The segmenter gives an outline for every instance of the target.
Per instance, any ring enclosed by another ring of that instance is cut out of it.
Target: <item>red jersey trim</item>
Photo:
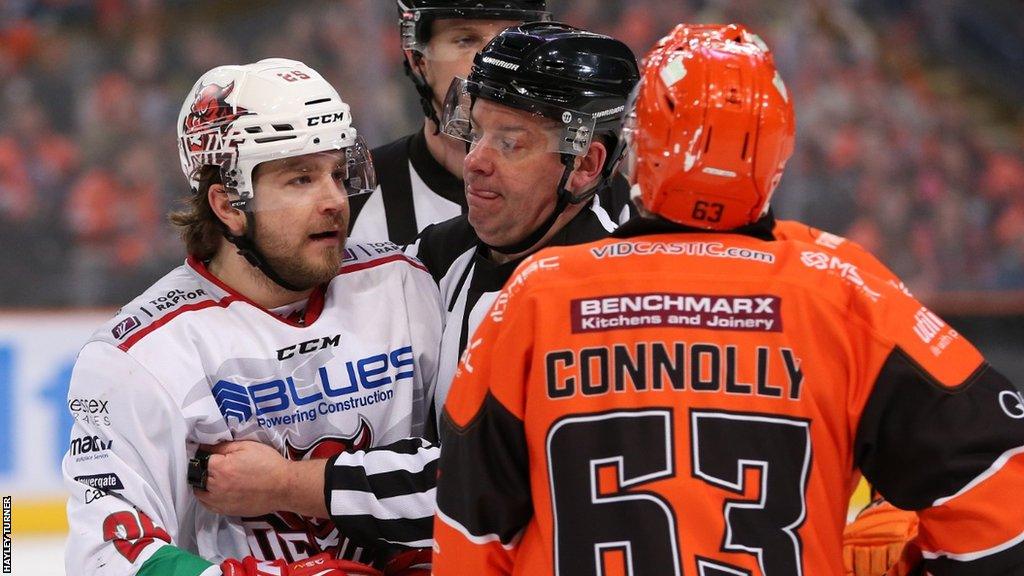
[[[217,306],[225,308],[233,302],[239,301],[239,298],[233,295],[229,295],[217,301],[209,300],[195,304],[185,305],[158,319],[130,337],[119,345],[118,348],[126,352],[135,344],[148,334],[154,331],[179,315],[191,311]]]
[[[369,261],[356,263],[351,265],[344,265],[339,272],[341,274],[349,273],[374,267],[396,261],[404,261],[416,268],[428,273],[430,272],[424,265],[417,260],[400,253],[382,258]]]
[[[326,286],[322,285],[317,287],[309,296],[304,317],[304,324],[277,315],[237,292],[211,273],[203,262],[190,255],[186,260],[186,264],[201,276],[229,294],[219,300],[209,300],[194,304],[185,305],[156,320],[117,346],[123,351],[127,351],[141,339],[181,314],[192,311],[199,310],[216,306],[224,308],[235,302],[244,302],[259,310],[284,323],[299,328],[309,327],[319,316],[324,308],[325,300]]]
[[[302,328],[310,326],[319,316],[323,310],[325,301],[326,285],[317,286],[309,296],[304,317],[301,323],[284,318],[270,311],[237,292],[210,272],[203,262],[190,255],[185,262],[202,276],[222,289],[237,301],[241,301],[246,303],[282,322],[292,326]]]

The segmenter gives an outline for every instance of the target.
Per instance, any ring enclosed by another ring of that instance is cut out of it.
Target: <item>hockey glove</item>
[[[230,559],[223,562],[220,567],[224,576],[382,576],[381,572],[369,566],[352,561],[333,559],[326,552],[307,559],[289,564],[283,560],[267,561],[260,561],[251,556],[247,557],[242,560]]]
[[[384,576],[430,576],[432,557],[432,551],[428,548],[418,548],[403,552],[390,559],[384,567]]]
[[[918,518],[916,514],[898,509],[882,499],[877,499],[860,512],[855,520],[846,526],[844,531],[843,554],[844,567],[846,576],[907,576],[920,563],[921,557],[917,546],[910,542],[917,535],[918,525]]]

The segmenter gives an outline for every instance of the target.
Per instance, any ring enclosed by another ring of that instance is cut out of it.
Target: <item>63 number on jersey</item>
[[[640,489],[647,484],[676,476],[673,411],[666,409],[624,410],[566,417],[553,424],[546,439],[555,533],[555,574],[561,576],[605,574],[613,570],[636,576],[683,575],[680,548],[687,544],[678,537],[678,515],[687,511],[677,510],[659,493]],[[726,529],[722,537],[722,551],[755,555],[763,576],[802,576],[802,545],[797,530],[805,519],[805,492],[812,457],[808,421],[766,415],[707,410],[690,410],[690,451],[693,477],[740,497],[745,493],[745,468],[760,468],[759,500],[727,499],[724,511]],[[749,576],[749,571],[697,556],[699,576]],[[601,470],[614,469],[615,487],[610,490]]]

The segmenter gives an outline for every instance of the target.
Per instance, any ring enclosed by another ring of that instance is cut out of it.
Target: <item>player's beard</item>
[[[324,246],[312,251],[308,246],[310,239],[308,235],[295,238],[294,232],[284,229],[279,225],[264,224],[257,216],[254,237],[256,246],[272,270],[286,282],[304,291],[328,282],[336,276],[340,268],[346,239],[347,223],[340,218],[336,221],[326,221],[319,229],[338,228],[338,241],[336,245]]]

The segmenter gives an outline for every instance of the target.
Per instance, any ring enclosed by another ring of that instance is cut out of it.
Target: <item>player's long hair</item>
[[[180,235],[186,246],[187,253],[202,261],[207,261],[215,255],[224,237],[223,232],[224,226],[212,209],[208,200],[208,191],[213,184],[221,184],[219,167],[207,165],[200,170],[198,189],[182,201],[183,209],[169,213],[168,220],[180,229]]]

